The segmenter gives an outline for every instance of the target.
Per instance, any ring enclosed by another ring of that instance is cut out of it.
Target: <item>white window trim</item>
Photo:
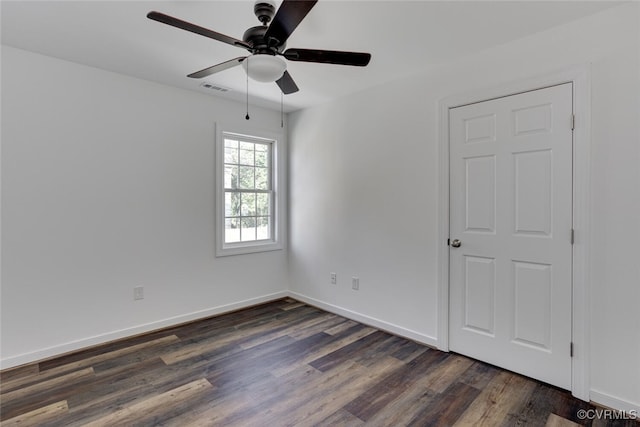
[[[220,257],[245,254],[280,250],[284,249],[286,216],[286,196],[285,191],[286,187],[285,158],[284,160],[285,146],[284,134],[248,128],[239,129],[218,124],[216,128],[215,155],[215,185],[216,189],[215,210],[215,224],[216,256]],[[257,241],[230,243],[224,243],[225,217],[224,156],[224,144],[225,134],[233,134],[246,137],[255,140],[273,141],[272,152],[272,189],[275,200],[273,204],[274,214],[272,239],[265,241]]]

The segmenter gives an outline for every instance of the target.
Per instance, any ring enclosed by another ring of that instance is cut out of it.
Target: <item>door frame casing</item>
[[[476,90],[446,97],[439,102],[439,195],[438,288],[438,330],[437,345],[440,350],[449,352],[449,247],[447,243],[450,228],[449,123],[449,110],[453,108],[566,83],[573,83],[573,108],[575,119],[575,127],[573,133],[573,228],[575,232],[572,260],[572,337],[573,351],[571,376],[572,380],[571,393],[578,398],[589,402],[589,350],[590,326],[589,322],[590,298],[589,286],[590,198],[590,154],[591,148],[590,127],[590,70],[588,64],[521,81],[514,82],[491,88]]]

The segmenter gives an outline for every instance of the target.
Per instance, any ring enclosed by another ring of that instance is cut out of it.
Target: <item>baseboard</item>
[[[620,411],[624,411],[628,417],[640,420],[640,403],[634,403],[608,394],[592,389],[590,392],[590,400],[595,404]]]
[[[415,341],[433,347],[437,347],[437,339],[433,337],[369,316],[312,298],[296,292],[282,291],[263,296],[168,318],[140,325],[90,337],[10,357],[0,360],[0,369],[7,369],[30,363],[41,361],[91,347],[173,326],[188,322],[234,311],[286,297],[290,297],[324,310],[347,318]]]
[[[160,320],[82,339],[10,357],[0,360],[0,369],[6,369],[55,357],[94,346],[160,329],[241,309],[287,297],[289,292],[283,291],[271,294],[206,309]]]
[[[390,333],[436,348],[438,342],[436,338],[378,319],[350,310],[312,298],[296,292],[289,291],[288,296],[297,300],[319,308],[328,312],[333,313],[358,322],[371,326]]]

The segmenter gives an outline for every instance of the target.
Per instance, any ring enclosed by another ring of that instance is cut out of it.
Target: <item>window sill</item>
[[[265,252],[281,250],[283,249],[283,244],[276,242],[269,241],[262,243],[251,242],[225,245],[216,249],[216,257],[221,257],[239,255]]]

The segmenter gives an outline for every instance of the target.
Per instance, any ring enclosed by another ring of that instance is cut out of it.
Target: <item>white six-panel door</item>
[[[449,344],[451,350],[567,389],[571,389],[571,361],[570,352],[571,330],[572,248],[572,83],[547,88],[450,109],[450,240],[456,244],[450,246],[450,295]]]

